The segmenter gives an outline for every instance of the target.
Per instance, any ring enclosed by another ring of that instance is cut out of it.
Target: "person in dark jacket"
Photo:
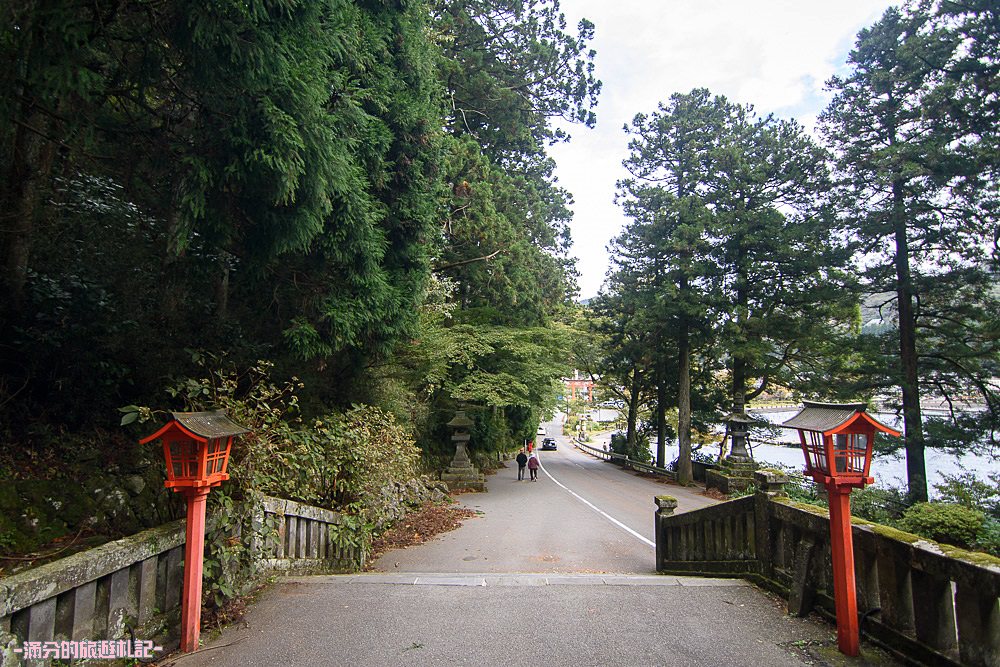
[[[518,465],[518,481],[522,481],[524,478],[524,472],[528,459],[523,448],[516,457],[516,461]]]

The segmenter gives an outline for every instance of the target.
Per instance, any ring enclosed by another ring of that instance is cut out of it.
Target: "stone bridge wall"
[[[853,536],[858,608],[863,617],[862,633],[917,664],[1000,667],[1000,560],[948,547],[885,527],[855,520]],[[791,502],[780,493],[785,476],[767,472],[757,472],[758,494],[672,517],[676,502],[666,497],[657,497],[656,529],[657,569],[661,573],[726,575],[747,578],[789,597],[789,611],[803,616],[814,608],[832,617],[834,612],[829,520],[825,509]]]
[[[93,641],[128,638],[126,625],[134,630],[137,639],[154,639],[167,648],[176,647],[179,624],[186,522],[182,519],[4,578],[0,578],[0,667],[23,664],[20,655],[12,651],[28,642]],[[332,511],[266,496],[257,511],[257,523],[269,528],[254,532],[250,545],[259,558],[263,573],[276,571],[292,573],[345,571],[364,565],[364,548],[338,546],[335,532],[341,529],[342,515]],[[30,665],[49,665],[51,660],[31,660]],[[208,532],[214,530],[214,522],[208,518]]]

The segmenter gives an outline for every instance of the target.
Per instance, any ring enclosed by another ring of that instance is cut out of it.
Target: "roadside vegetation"
[[[904,508],[930,499],[924,452],[931,447],[955,453],[995,454],[1000,423],[1000,373],[997,217],[998,138],[996,86],[1000,73],[997,7],[989,3],[911,2],[892,8],[858,35],[844,73],[827,82],[833,99],[818,120],[816,137],[794,121],[757,113],[749,100],[733,101],[704,89],[673,93],[654,109],[639,110],[626,130],[629,139],[628,176],[618,183],[618,201],[629,222],[612,244],[614,264],[600,295],[591,302],[583,321],[591,336],[576,347],[577,367],[598,379],[598,399],[618,401],[625,415],[624,446],[640,450],[643,437],[657,443],[657,464],[662,466],[665,442],[678,439],[678,475],[684,484],[692,479],[692,434],[709,433],[732,414],[743,415],[749,402],[773,400],[862,400],[900,414],[906,437],[878,440],[879,451],[905,450],[907,487],[897,493]],[[949,414],[931,418],[922,413],[921,400],[941,402]],[[939,497],[956,501],[957,482],[949,480]],[[989,516],[983,497],[959,501]],[[992,484],[997,481],[963,479],[963,483]]]
[[[264,493],[330,507],[349,515],[350,539],[368,539],[379,525],[380,491],[446,465],[454,451],[446,424],[460,407],[475,419],[472,456],[486,462],[532,437],[564,374],[574,333],[565,322],[576,291],[568,228],[570,195],[556,185],[547,147],[591,126],[600,85],[593,75],[592,24],[567,25],[555,0],[532,3],[438,0],[396,3],[304,2],[168,2],[8,4],[0,16],[0,209],[0,555],[61,553],[63,543],[112,538],[179,517],[183,505],[162,488],[163,464],[157,448],[136,445],[176,410],[223,409],[252,431],[236,441],[231,480],[211,496],[218,517],[237,530],[241,500]],[[209,570],[239,556],[238,550],[210,544]]]

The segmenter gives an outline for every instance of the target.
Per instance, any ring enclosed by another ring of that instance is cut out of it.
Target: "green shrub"
[[[1000,521],[990,518],[985,521],[976,538],[974,547],[995,556],[1000,557]]]
[[[619,432],[612,434],[609,447],[615,453],[627,456],[632,460],[642,463],[648,463],[651,459],[651,453],[649,449],[649,442],[648,435],[641,433],[636,433],[636,442],[630,447],[628,443],[626,434]]]
[[[962,547],[971,547],[984,526],[986,518],[982,512],[954,503],[930,503],[917,503],[905,511],[899,525],[903,529],[939,542]]]
[[[989,473],[987,481],[981,479],[972,473],[966,472],[958,475],[952,475],[942,474],[943,482],[933,485],[940,501],[960,504],[970,508],[984,511],[995,520],[1000,520],[1000,472]]]
[[[886,526],[897,526],[902,516],[909,506],[906,500],[905,491],[899,488],[892,487],[869,486],[851,493],[851,515]]]
[[[979,533],[976,537],[976,542],[975,547],[1000,559],[1000,522],[995,519],[987,519]]]
[[[299,415],[297,392],[304,385],[295,378],[277,383],[271,380],[272,363],[264,360],[241,372],[223,359],[198,353],[195,360],[206,371],[204,377],[181,379],[168,391],[189,410],[224,409],[234,421],[250,429],[234,442],[229,467],[230,481],[210,495],[215,528],[206,535],[204,603],[218,607],[243,593],[259,574],[259,558],[248,546],[255,531],[267,542],[276,532],[276,525],[255,526],[255,509],[263,493],[341,511],[344,519],[334,538],[342,547],[366,543],[383,507],[379,500],[382,489],[404,483],[416,475],[420,454],[409,431],[390,413],[372,406],[355,406],[343,413],[333,413],[304,424]],[[147,421],[156,415],[149,407],[129,406],[122,408],[124,424]]]

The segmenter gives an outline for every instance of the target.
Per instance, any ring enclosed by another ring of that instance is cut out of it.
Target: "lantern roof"
[[[216,411],[188,412],[171,412],[173,420],[152,435],[140,441],[140,444],[144,444],[160,437],[169,431],[176,429],[197,440],[204,441],[212,440],[246,433],[249,430],[230,420],[224,410]]]
[[[882,424],[869,415],[866,411],[866,404],[861,402],[849,403],[825,403],[809,401],[803,401],[803,409],[793,417],[780,425],[787,428],[818,432],[828,435],[836,433],[846,432],[858,421],[869,424],[879,431],[895,436],[899,436],[900,432]]]
[[[202,437],[209,439],[214,439],[242,434],[249,430],[229,419],[225,411],[218,410],[216,411],[192,412],[171,412],[173,418],[188,430]]]
[[[474,425],[474,421],[467,417],[464,410],[457,410],[453,419],[447,423],[447,426],[455,428],[468,428]]]
[[[724,417],[722,421],[732,423],[744,423],[749,424],[754,423],[754,419],[745,413],[740,413],[732,412]]]

